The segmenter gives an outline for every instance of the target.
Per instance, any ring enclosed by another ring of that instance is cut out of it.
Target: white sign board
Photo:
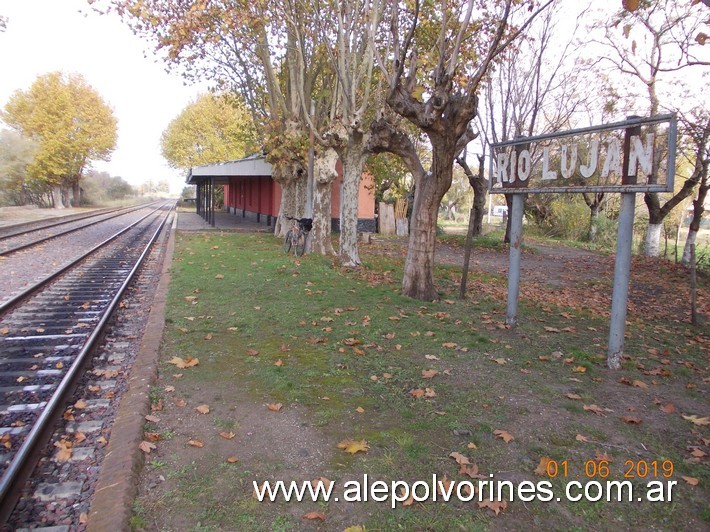
[[[633,118],[625,121],[533,137],[521,138],[492,145],[489,192],[494,193],[642,192],[672,192],[675,169],[676,115],[663,115],[650,118]]]

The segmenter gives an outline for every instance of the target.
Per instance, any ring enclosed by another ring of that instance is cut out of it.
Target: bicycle
[[[283,246],[283,250],[287,255],[293,246],[295,255],[300,257],[304,254],[306,245],[306,239],[312,227],[312,218],[296,218],[288,216],[284,217],[292,221],[291,227],[284,238]]]

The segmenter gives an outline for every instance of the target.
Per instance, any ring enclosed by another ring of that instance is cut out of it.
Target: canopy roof
[[[272,166],[265,159],[264,155],[259,154],[250,156],[240,160],[223,162],[207,165],[192,167],[189,172],[186,180],[187,184],[196,184],[207,179],[212,179],[214,184],[223,184],[228,183],[230,177],[272,177]]]

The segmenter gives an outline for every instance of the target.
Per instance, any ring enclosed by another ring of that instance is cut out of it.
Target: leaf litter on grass
[[[702,384],[703,373],[696,362],[683,379],[673,374],[641,379],[641,372],[653,370],[650,336],[639,337],[632,322],[629,345],[643,345],[644,361],[633,348],[634,360],[622,374],[609,375],[596,355],[603,352],[605,322],[563,298],[542,297],[537,306],[523,303],[526,318],[516,330],[498,326],[505,318],[499,300],[486,298],[486,285],[474,276],[477,302],[423,303],[399,296],[400,261],[365,255],[365,270],[341,272],[316,256],[303,258],[297,264],[273,251],[271,238],[230,235],[215,242],[222,249],[236,248],[234,268],[260,259],[263,270],[244,280],[237,292],[226,297],[217,280],[201,278],[199,305],[209,301],[215,320],[209,353],[202,345],[193,347],[188,336],[166,330],[165,356],[201,356],[202,364],[190,371],[190,389],[177,388],[194,404],[211,404],[216,416],[197,416],[206,449],[212,449],[216,439],[231,447],[213,455],[222,462],[238,453],[239,461],[230,467],[275,479],[268,467],[290,471],[295,480],[324,476],[341,480],[359,477],[365,471],[384,480],[428,478],[433,473],[474,479],[481,475],[478,466],[497,477],[509,471],[531,475],[541,457],[565,457],[576,466],[605,452],[618,465],[638,451],[652,457],[671,456],[684,476],[697,479],[702,475],[682,463],[690,431],[706,428],[679,415],[705,417],[696,398],[687,394],[686,384]],[[462,514],[458,505],[440,507],[427,503],[399,508],[392,514],[370,505],[354,506],[358,517],[349,521],[336,503],[329,506],[324,523],[331,529],[343,530],[357,521],[374,528],[395,519],[412,528],[420,527],[425,514],[441,526]],[[469,519],[497,519],[506,526],[531,526],[526,513],[517,502],[494,501]],[[232,512],[268,527],[280,514],[294,527],[310,508],[300,511],[277,504]],[[685,362],[693,362],[702,344],[667,322],[661,339],[667,344],[673,340]],[[703,482],[678,501],[691,522],[699,523]],[[227,441],[214,430],[224,408],[232,408],[239,426],[229,430],[237,436]],[[474,444],[477,464],[441,463],[441,446],[463,455]],[[262,427],[273,422],[285,429],[283,445],[263,446]],[[544,518],[553,529],[579,525],[562,512],[544,507]],[[455,295],[456,271],[438,277],[443,292]],[[652,405],[653,411],[645,409],[642,424],[623,423],[621,416],[641,417],[626,409]],[[252,495],[235,480],[228,492],[236,504]],[[282,426],[293,421],[309,434],[309,443],[301,446],[294,441],[296,430]],[[265,401],[290,405],[276,416],[263,414]],[[348,439],[367,448],[350,454],[336,445]],[[283,345],[288,345],[288,371],[273,365],[284,354]],[[644,507],[648,519],[662,521],[661,508]],[[515,438],[509,444],[494,444],[497,430]],[[201,523],[229,528],[229,522],[213,516]],[[635,510],[623,509],[616,518],[633,522]],[[486,364],[485,349],[507,364]],[[332,309],[360,308],[351,318]],[[148,505],[168,503],[144,493]],[[679,409],[670,415],[660,408],[671,403]],[[200,454],[206,472],[212,452]],[[278,328],[262,317],[279,315]],[[303,296],[302,282],[310,282],[311,295]],[[189,269],[184,272],[192,291],[196,288]],[[235,385],[240,387],[240,403],[233,404]],[[158,448],[174,445],[176,439],[158,442]],[[669,437],[661,442],[654,436],[662,429]],[[621,375],[630,378],[631,386],[616,382]],[[260,356],[244,356],[248,348],[259,352]],[[177,299],[189,290],[176,286]],[[600,514],[611,516],[607,507],[599,507]],[[354,357],[353,346],[367,354]],[[229,478],[215,483],[224,490]],[[427,378],[423,372],[431,370],[439,374]],[[309,457],[327,455],[314,464]],[[204,504],[213,490],[204,489]],[[557,358],[548,354],[560,351],[566,354]],[[632,386],[637,379],[649,387]],[[658,357],[669,358],[659,346]],[[177,489],[178,501],[187,502]],[[437,389],[423,386],[433,381]],[[256,457],[267,451],[269,459]],[[251,307],[259,305],[258,317]],[[655,394],[663,400],[656,406]]]

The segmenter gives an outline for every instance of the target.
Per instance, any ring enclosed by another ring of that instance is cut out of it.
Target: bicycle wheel
[[[292,232],[293,231],[289,230],[286,235],[283,242],[283,249],[284,253],[288,254],[291,249],[292,245]]]
[[[305,251],[306,241],[306,234],[303,232],[299,232],[295,242],[295,255],[299,257],[303,255]]]

